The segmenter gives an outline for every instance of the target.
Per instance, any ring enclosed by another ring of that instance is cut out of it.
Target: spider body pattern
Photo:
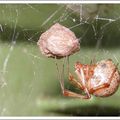
[[[84,91],[84,94],[79,94],[66,89],[63,89],[62,91],[64,96],[74,97],[79,98],[85,99],[89,99],[91,98],[91,94],[98,97],[106,97],[110,96],[115,93],[118,88],[118,87],[120,83],[120,75],[119,71],[117,67],[117,65],[115,65],[111,59],[106,59],[108,60],[102,60],[98,62],[95,64],[82,64],[78,62],[76,62],[75,67],[75,72],[77,76],[77,81],[71,73],[69,73],[69,79],[70,83],[71,83],[76,87]]]

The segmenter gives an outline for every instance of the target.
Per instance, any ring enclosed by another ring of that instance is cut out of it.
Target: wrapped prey
[[[77,39],[74,33],[68,28],[64,27],[65,26],[58,24],[60,23],[57,23],[55,24],[49,28],[46,32],[42,33],[37,43],[37,44],[39,47],[42,54],[48,57],[55,58],[59,59],[64,57],[69,56],[80,50],[80,46],[79,39]]]

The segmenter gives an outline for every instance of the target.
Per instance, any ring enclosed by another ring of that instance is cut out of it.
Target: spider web
[[[70,57],[70,69],[73,73],[74,69],[74,64],[77,60],[83,63],[89,64],[91,60],[95,58],[96,61],[109,58],[113,59],[116,64],[120,62],[119,49],[120,41],[118,35],[120,31],[120,26],[119,22],[120,18],[120,5],[103,5],[105,4],[99,5],[95,4],[91,5],[87,4],[35,4],[25,4],[21,5],[13,4],[15,5],[4,4],[0,6],[0,41],[0,83],[1,87],[0,94],[0,112],[1,116],[8,115],[39,115],[39,108],[35,107],[36,111],[32,109],[34,105],[42,104],[42,100],[46,99],[53,96],[59,96],[60,92],[60,88],[57,78],[56,72],[55,61],[51,59],[46,58],[41,55],[37,45],[36,45],[39,38],[40,34],[47,30],[50,26],[57,22],[64,25],[70,29],[75,32],[76,36],[80,39],[81,47],[81,51]],[[115,95],[117,99],[119,96],[119,92]],[[67,73],[64,78],[67,82]],[[69,84],[66,83],[67,88],[70,88]],[[99,111],[97,112],[93,115],[99,115]],[[63,62],[63,60],[59,60],[59,62]],[[62,104],[64,107],[64,101]]]

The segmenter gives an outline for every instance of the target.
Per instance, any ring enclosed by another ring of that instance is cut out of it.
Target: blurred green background
[[[81,47],[80,52],[70,56],[70,71],[74,74],[74,64],[77,60],[87,64],[95,57],[97,62],[98,61],[103,59],[112,58],[116,65],[120,60],[120,6],[119,4],[86,4],[82,5],[78,4],[0,4],[0,86],[0,115],[3,116],[100,116],[119,116],[120,112],[120,88],[116,93],[110,97],[106,98],[98,98],[93,96],[91,100],[85,100],[73,98],[67,98],[62,96],[58,79],[57,72],[55,64],[55,60],[42,56],[39,49],[37,45],[38,40],[40,35],[45,31],[52,25],[57,22],[71,29],[76,35],[80,39]],[[68,83],[68,77],[69,76],[65,75],[65,85],[67,89],[77,90]],[[60,66],[64,60],[58,60]]]

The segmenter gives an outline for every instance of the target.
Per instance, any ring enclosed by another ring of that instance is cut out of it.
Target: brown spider
[[[64,87],[61,83],[62,91],[63,95],[66,96],[79,98],[86,99],[90,99],[92,94],[99,97],[106,97],[111,95],[115,93],[119,85],[120,81],[120,74],[118,70],[116,65],[113,63],[111,59],[106,59],[108,60],[103,60],[94,64],[82,64],[78,62],[75,65],[75,72],[77,76],[78,80],[75,79],[71,73],[69,73],[69,79],[70,83],[71,83],[78,88],[84,91],[85,93],[85,95],[79,94],[66,89],[64,89]]]

